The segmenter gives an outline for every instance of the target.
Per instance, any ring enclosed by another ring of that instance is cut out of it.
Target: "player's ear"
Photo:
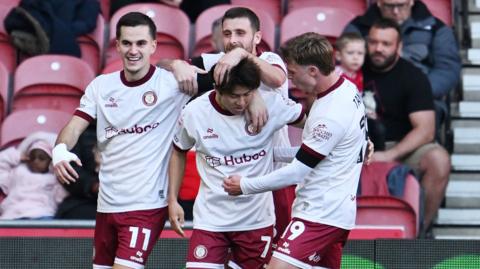
[[[340,52],[337,50],[336,49],[334,53],[336,61],[340,62],[341,61]]]
[[[256,33],[255,31],[254,38],[254,43],[255,45],[259,45],[261,41],[262,37],[262,35],[261,31],[257,31]]]

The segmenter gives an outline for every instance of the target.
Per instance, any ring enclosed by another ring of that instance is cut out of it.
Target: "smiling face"
[[[226,19],[224,20],[222,25],[223,33],[223,41],[226,53],[232,50],[235,48],[240,47],[251,53],[256,53],[256,45],[260,44],[261,36],[260,31],[254,31],[251,24],[249,19],[245,17],[238,17],[240,18]]]
[[[155,52],[156,46],[156,41],[151,36],[149,28],[147,25],[139,25],[134,27],[126,26],[122,26],[120,29],[120,35],[116,42],[116,46],[117,50],[121,56],[123,63],[125,75],[128,81],[135,81],[144,77],[147,73],[150,67],[150,57]]]

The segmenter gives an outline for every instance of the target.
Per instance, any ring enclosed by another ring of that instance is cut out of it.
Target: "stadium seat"
[[[441,20],[446,24],[450,26],[454,25],[453,24],[453,18],[452,13],[453,15],[452,1],[450,0],[422,0],[427,6],[428,8],[434,16]]]
[[[367,7],[367,0],[345,0],[341,1],[321,0],[288,0],[288,9],[287,13],[288,13],[300,8],[311,7],[331,7],[344,9],[352,13],[356,16],[361,15],[366,11]]]
[[[0,21],[1,19],[0,28],[0,60],[5,66],[10,74],[14,74],[13,73],[16,67],[17,59],[17,52],[10,40],[10,38],[4,27],[4,20],[7,15],[11,9],[18,5],[19,0],[16,1],[2,1],[0,4]]]
[[[162,58],[174,58],[185,59],[189,57],[190,21],[186,14],[180,9],[165,5],[150,3],[143,4],[132,4],[122,7],[111,17],[110,24],[109,44],[106,54],[106,65],[120,58],[116,50],[116,26],[121,16],[129,12],[135,11],[144,13],[153,19],[157,28],[157,47],[156,51],[152,57],[152,62],[155,62]]]
[[[280,22],[282,17],[283,10],[282,12],[282,1],[280,0],[231,0],[231,4],[240,6],[244,6],[257,10],[262,10],[270,15],[277,26]]]
[[[202,12],[198,17],[195,24],[195,44],[192,56],[198,56],[202,53],[213,51],[210,43],[211,33],[211,27],[214,21],[224,15],[225,11],[236,6],[234,5],[219,5],[210,8]],[[262,33],[262,42],[257,46],[259,51],[273,51],[275,48],[275,23],[270,15],[264,11],[252,7],[251,9],[256,13],[260,21],[260,26]]]
[[[1,97],[0,104],[0,123],[4,119],[7,113],[8,109],[8,100],[9,84],[10,80],[8,71],[4,65],[0,63],[0,99]]]
[[[413,239],[417,237],[417,219],[413,208],[404,200],[391,196],[357,196],[357,208],[356,223],[357,227],[353,230],[358,230],[350,236],[350,239],[373,239],[384,238],[386,237],[385,230],[390,230],[391,232],[388,236],[396,238],[404,238]],[[368,233],[360,233],[360,230],[365,229],[366,226],[369,231]],[[375,227],[379,228],[377,234]]]
[[[280,31],[280,44],[282,44],[291,38],[307,32],[316,32],[327,37],[333,43],[341,34],[345,26],[354,18],[354,14],[342,8],[328,7],[308,7],[306,8],[300,8],[288,13],[284,18],[281,24]]]
[[[17,68],[14,78],[14,90],[12,102],[12,111],[24,109],[38,108],[55,109],[71,113],[79,106],[79,100],[88,84],[94,79],[95,75],[93,71],[87,63],[80,59],[75,57],[62,55],[41,55],[26,59]]]
[[[101,12],[102,15],[106,22],[110,20],[110,4],[111,0],[99,0],[100,4]],[[116,0],[112,0],[114,1]]]
[[[33,132],[40,131],[44,131],[56,133],[59,133],[60,131],[69,120],[71,117],[70,113],[55,110],[41,109],[32,109],[28,110],[24,110],[16,111],[7,116],[1,126],[1,148],[3,149],[7,147],[16,145]]]
[[[110,73],[124,69],[123,68],[123,63],[121,59],[118,59],[116,60],[106,64],[103,69],[101,73],[104,74]],[[153,61],[152,64],[155,64]]]
[[[97,19],[97,24],[95,30],[90,34],[82,36],[76,39],[79,44],[81,51],[81,58],[87,63],[91,66],[95,73],[99,73],[103,66],[105,39],[105,21],[101,14]]]
[[[371,239],[395,236],[399,236],[402,238],[415,238],[419,235],[421,215],[420,213],[421,203],[421,191],[419,182],[412,174],[408,174],[405,179],[402,197],[397,197],[390,195],[389,188],[387,181],[387,176],[390,172],[399,163],[391,162],[374,162],[369,165],[363,167],[360,185],[360,194],[357,198],[357,232],[351,236],[357,237],[354,239]],[[374,227],[379,227],[377,234]]]

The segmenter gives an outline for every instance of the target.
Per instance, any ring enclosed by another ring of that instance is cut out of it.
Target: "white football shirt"
[[[293,205],[292,216],[345,229],[352,229],[355,223],[356,213],[356,193],[367,142],[365,110],[363,103],[354,84],[341,77],[330,89],[320,94],[312,106],[303,131],[301,149],[314,159],[320,159],[325,156],[307,176],[302,183],[297,185],[296,198]]]
[[[89,121],[97,118],[97,140],[102,159],[99,175],[100,185],[98,200],[98,212],[119,212],[159,208],[167,206],[168,162],[171,152],[171,142],[177,119],[182,109],[190,97],[178,91],[178,84],[173,75],[165,70],[151,66],[147,75],[141,80],[134,82],[128,82],[121,71],[99,76],[89,84],[75,114]]]
[[[285,65],[283,61],[279,55],[275,53],[271,52],[262,52],[258,57],[272,65],[280,67],[287,75],[287,70]],[[274,146],[279,147],[290,147],[291,145],[288,135],[288,127],[284,126],[275,133],[273,138],[274,140]],[[223,52],[215,54],[209,54],[205,53],[201,55],[204,65],[206,71],[209,71],[219,60],[224,54]],[[280,88],[272,88],[262,83],[260,85],[259,90],[264,91],[276,92],[282,96],[286,101],[288,98],[288,81],[287,78]],[[284,163],[274,163],[274,167],[278,168],[284,165]]]
[[[275,132],[286,124],[295,122],[303,118],[302,106],[290,100],[286,100],[276,93],[261,91],[267,106],[270,117],[267,123],[259,134],[252,134],[249,130],[244,115],[234,115],[222,109],[215,99],[216,92],[211,90],[188,104],[183,111],[174,138],[174,145],[181,150],[188,150],[195,145],[197,167],[201,180],[200,188],[194,206],[194,228],[210,231],[220,232],[253,230],[273,225],[275,220],[273,201],[271,192],[252,195],[245,195],[236,197],[230,196],[223,190],[222,183],[225,177],[236,174],[255,176],[263,175],[271,171],[273,167],[273,142],[272,137]]]

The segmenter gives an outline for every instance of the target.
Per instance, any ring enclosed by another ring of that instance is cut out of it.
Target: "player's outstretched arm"
[[[178,202],[178,195],[183,179],[186,160],[186,152],[174,148],[171,155],[169,165],[169,179],[168,196],[168,200],[169,220],[171,224],[173,230],[178,234],[183,237],[184,236],[184,232],[182,228],[185,222],[184,215],[184,211]]]
[[[196,95],[198,92],[197,74],[207,74],[208,72],[202,69],[190,64],[184,60],[180,60],[162,59],[156,65],[164,69],[173,73],[175,78],[178,83],[180,91],[191,96]]]
[[[70,184],[70,182],[75,182],[79,175],[73,168],[70,163],[72,161],[76,162],[80,167],[82,164],[80,159],[74,154],[69,151],[69,149],[73,148],[77,142],[80,136],[88,126],[89,122],[82,118],[77,116],[73,116],[66,126],[62,129],[57,138],[56,145],[52,151],[52,163],[54,168],[54,172],[59,182],[63,184]]]

